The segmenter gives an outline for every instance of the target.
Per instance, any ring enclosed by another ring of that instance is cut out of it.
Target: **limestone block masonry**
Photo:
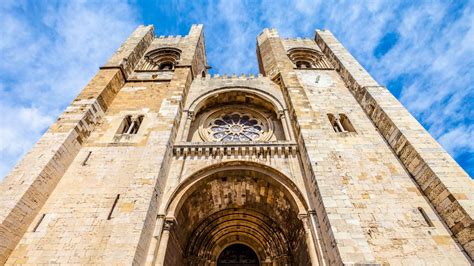
[[[280,38],[276,29],[264,29],[257,39],[258,75],[208,75],[203,25],[193,25],[186,36],[156,36],[153,26],[139,26],[28,153],[5,178],[0,187],[0,265],[62,264],[139,265],[328,265],[472,265],[474,256],[474,182],[394,97],[388,90],[376,82],[328,30],[317,30],[314,39],[302,38],[290,39]]]

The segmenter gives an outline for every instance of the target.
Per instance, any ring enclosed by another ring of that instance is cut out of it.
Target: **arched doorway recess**
[[[164,226],[163,235],[167,236],[161,238],[160,249],[164,258],[163,265],[218,265],[218,258],[227,247],[238,244],[247,246],[255,253],[259,260],[259,265],[312,265],[315,261],[314,249],[308,248],[312,242],[312,237],[306,223],[299,218],[305,217],[307,208],[305,201],[293,182],[278,171],[254,163],[230,162],[222,165],[209,167],[196,173],[181,184],[172,197],[166,209],[166,218],[168,222],[173,220],[173,226]]]
[[[224,249],[220,254],[217,261],[217,266],[234,266],[238,265],[247,266],[259,266],[259,259],[257,255],[251,248],[246,245],[242,244],[232,244]]]

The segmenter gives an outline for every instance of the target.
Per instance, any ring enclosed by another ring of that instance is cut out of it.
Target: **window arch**
[[[159,70],[173,70],[174,66],[174,63],[169,61],[168,61],[161,63],[159,66]]]
[[[157,71],[155,70],[164,71],[168,71],[173,70],[180,60],[181,50],[176,48],[170,47],[165,47],[161,48],[155,49],[146,53],[144,57],[138,65],[137,70],[146,71]]]
[[[328,69],[332,68],[331,64],[325,59],[322,53],[314,49],[299,47],[301,48],[293,48],[288,51],[288,56],[295,66],[296,68],[301,69]]]
[[[217,91],[194,103],[189,108],[187,114],[191,116],[188,124],[186,125],[183,140],[195,142],[263,142],[272,141],[289,140],[287,129],[284,126],[287,122],[279,109],[275,107],[273,102],[269,102],[268,100],[257,95],[240,90],[234,90],[230,89],[217,93]]]
[[[299,61],[298,61],[295,63],[297,68],[312,68],[312,66],[311,62],[301,60]]]

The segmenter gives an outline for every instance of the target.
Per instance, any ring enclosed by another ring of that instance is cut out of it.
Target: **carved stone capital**
[[[304,213],[300,213],[299,215],[298,213],[298,218],[302,221],[306,221],[308,218],[308,214]]]
[[[170,231],[175,224],[175,220],[171,218],[166,218],[164,222],[163,229],[164,230]]]
[[[278,117],[282,119],[285,118],[285,111],[283,110],[279,110],[278,113]]]
[[[194,111],[187,111],[187,119],[192,120],[193,120],[194,116]]]

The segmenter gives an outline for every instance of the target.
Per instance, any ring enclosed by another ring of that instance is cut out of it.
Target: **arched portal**
[[[237,265],[254,266],[259,266],[259,260],[257,255],[249,246],[242,244],[232,244],[224,249],[220,254],[217,261],[217,266],[233,266]]]
[[[168,220],[175,220],[175,225],[169,228],[166,249],[164,256],[165,266],[167,261],[187,265],[217,265],[219,257],[226,248],[232,245],[239,244],[249,247],[259,259],[259,265],[312,265],[308,244],[312,241],[311,235],[300,217],[306,213],[307,207],[303,198],[296,187],[290,179],[275,170],[254,163],[230,162],[217,167],[209,167],[188,178],[175,192],[167,208],[166,215]]]

